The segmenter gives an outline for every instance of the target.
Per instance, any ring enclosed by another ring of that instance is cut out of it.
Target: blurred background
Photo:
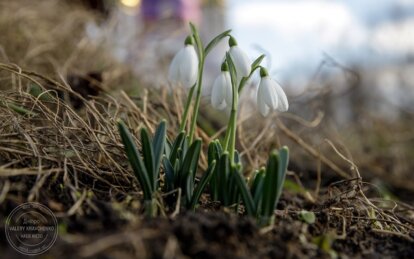
[[[81,0],[93,7],[100,4],[107,16],[105,21],[99,24],[92,22],[87,24],[87,34],[98,42],[105,38],[114,56],[122,62],[130,64],[137,75],[154,87],[161,87],[166,84],[165,69],[172,55],[181,47],[183,40],[188,32],[188,22],[192,21],[199,25],[202,36],[205,42],[224,30],[231,28],[239,43],[250,55],[252,60],[264,52],[267,56],[266,63],[272,74],[285,88],[292,99],[312,90],[320,90],[321,83],[336,82],[330,86],[331,94],[337,97],[332,112],[339,123],[347,123],[361,112],[354,109],[361,96],[369,98],[364,101],[364,111],[392,120],[398,118],[402,112],[413,112],[412,101],[414,97],[413,85],[414,35],[414,1],[406,0],[362,0],[323,1],[319,0],[260,0],[256,1],[236,0],[121,0],[117,3],[113,1]],[[224,42],[207,61],[204,93],[208,95],[212,79],[219,73],[219,64],[228,45]],[[154,71],[164,71],[154,78]]]
[[[343,153],[357,164],[366,178],[391,193],[404,197],[414,190],[414,123],[414,1],[410,0],[325,0],[69,0],[18,0],[14,1],[0,0],[0,62],[17,64],[28,69],[65,78],[71,74],[102,73],[102,88],[108,91],[124,89],[133,94],[144,88],[161,89],[170,87],[166,77],[169,64],[174,54],[183,46],[183,42],[189,31],[188,22],[192,21],[197,25],[205,43],[226,29],[231,29],[239,44],[253,59],[263,53],[267,56],[263,64],[268,67],[272,76],[282,85],[290,101],[289,113],[279,115],[296,135],[346,169],[350,166],[335,154],[324,139],[331,139]],[[250,119],[245,127],[258,134],[267,128],[268,143],[287,143],[292,149],[294,170],[302,177],[315,177],[318,165],[298,144],[280,134],[277,128],[263,127],[262,123],[251,123],[252,119],[260,120],[260,115],[253,109],[241,109]],[[228,46],[224,40],[207,59],[203,89],[205,97],[202,110],[207,110],[211,83],[219,72],[222,59]],[[206,128],[217,129],[224,125],[227,117],[213,110],[204,112]],[[259,80],[256,75],[244,94],[244,105],[254,107],[254,90]]]

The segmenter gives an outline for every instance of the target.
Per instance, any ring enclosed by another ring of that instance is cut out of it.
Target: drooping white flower
[[[171,82],[180,84],[186,88],[190,88],[197,82],[198,68],[199,61],[198,58],[197,53],[193,44],[192,37],[188,36],[185,42],[185,47],[180,50],[174,57],[170,65],[168,78]]]
[[[222,110],[226,108],[227,107],[231,107],[232,103],[232,90],[231,77],[226,63],[223,63],[221,71],[221,73],[215,80],[212,88],[211,99],[212,106],[217,109]]]
[[[244,51],[237,45],[237,41],[232,37],[230,37],[229,42],[229,44],[230,48],[229,53],[236,69],[236,73],[239,81],[242,77],[246,77],[250,74],[251,70],[251,61],[250,59]]]
[[[287,111],[289,106],[287,98],[285,93],[278,83],[271,78],[269,76],[265,68],[261,68],[260,73],[261,79],[257,93],[257,104],[260,112],[263,116],[267,116],[271,110],[276,110],[282,112]]]

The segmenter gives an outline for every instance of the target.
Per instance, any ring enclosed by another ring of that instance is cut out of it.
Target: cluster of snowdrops
[[[259,225],[264,226],[274,224],[274,210],[281,194],[288,164],[289,156],[287,147],[272,151],[268,158],[267,165],[254,171],[249,180],[245,177],[239,153],[235,148],[236,144],[236,127],[240,93],[255,71],[259,70],[261,79],[257,92],[257,102],[260,113],[264,116],[275,110],[285,112],[288,108],[287,96],[277,82],[270,78],[266,69],[260,65],[265,55],[262,55],[252,62],[239,46],[229,30],[221,33],[204,46],[194,25],[190,23],[191,33],[185,40],[184,47],[176,55],[172,61],[169,71],[169,78],[172,83],[181,85],[189,90],[178,133],[172,141],[166,137],[166,121],[161,121],[152,137],[144,127],[140,130],[141,152],[137,149],[130,132],[122,121],[118,122],[120,134],[125,147],[126,154],[143,193],[145,214],[149,216],[156,216],[158,212],[158,205],[159,193],[171,193],[168,205],[184,207],[188,209],[194,209],[198,206],[202,193],[208,192],[211,199],[238,212],[241,205],[245,214],[256,218]],[[221,67],[221,73],[214,82],[211,97],[212,106],[218,109],[230,109],[230,115],[224,138],[211,141],[208,146],[208,166],[206,171],[198,174],[202,177],[198,180],[196,176],[199,169],[199,158],[202,151],[202,141],[194,138],[201,96],[203,70],[205,58],[218,43],[228,38],[229,47]],[[188,118],[190,108],[192,112],[192,117]],[[187,133],[186,128],[191,129]]]

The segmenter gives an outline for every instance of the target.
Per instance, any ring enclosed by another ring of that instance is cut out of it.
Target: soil
[[[93,199],[92,203],[98,211],[85,209],[85,215],[68,217],[60,219],[60,226],[67,226],[60,229],[59,237],[53,248],[40,257],[45,258],[335,258],[410,258],[414,251],[414,231],[407,236],[382,234],[375,231],[375,225],[363,220],[350,219],[344,228],[344,219],[325,204],[311,205],[302,198],[285,193],[278,207],[275,226],[267,229],[259,229],[253,219],[236,215],[214,204],[204,204],[196,212],[186,211],[172,217],[144,218],[128,221],[114,203]],[[316,221],[311,224],[302,221],[294,208],[298,205],[311,208],[316,214]],[[2,258],[22,258],[19,254],[6,243],[3,226],[0,227]],[[1,214],[4,215],[14,206],[3,204]]]

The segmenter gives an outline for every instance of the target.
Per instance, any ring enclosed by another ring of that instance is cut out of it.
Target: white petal
[[[170,82],[177,83],[179,80],[178,75],[178,71],[180,60],[182,59],[183,51],[185,49],[181,49],[174,57],[170,65],[169,69],[168,78]]]
[[[264,102],[262,99],[261,90],[261,88],[259,84],[259,88],[257,92],[257,103],[259,110],[262,115],[262,116],[266,117],[268,114],[270,109],[269,108]]]
[[[277,94],[275,87],[278,84],[269,77],[267,76],[262,78],[261,79],[259,89],[261,95],[261,99],[270,109],[274,110],[276,109],[278,105],[278,101]]]
[[[230,73],[226,71],[227,72],[223,72],[226,80],[226,83],[224,87],[225,89],[225,100],[228,107],[231,107],[232,105],[233,100],[231,78]]]
[[[276,83],[274,88],[277,94],[278,100],[278,105],[277,110],[281,112],[283,112],[287,111],[289,106],[287,97],[285,93],[278,83]]]
[[[213,107],[220,110],[224,109],[226,106],[225,99],[226,89],[223,87],[226,83],[226,77],[224,73],[221,73],[215,80],[213,86],[211,96],[211,102]]]
[[[180,75],[183,86],[187,88],[190,88],[196,83],[198,70],[198,58],[197,54],[193,45],[188,45],[184,48],[185,50],[184,55],[184,59],[179,69],[180,71]]]
[[[251,61],[247,54],[236,45],[230,48],[229,53],[230,54],[235,66],[237,75],[238,78],[245,77],[249,75],[251,71]]]
[[[181,83],[185,88],[190,88],[196,83],[198,70],[198,58],[197,54],[193,45],[187,45],[177,53],[172,62],[169,69],[169,80],[175,83]]]

